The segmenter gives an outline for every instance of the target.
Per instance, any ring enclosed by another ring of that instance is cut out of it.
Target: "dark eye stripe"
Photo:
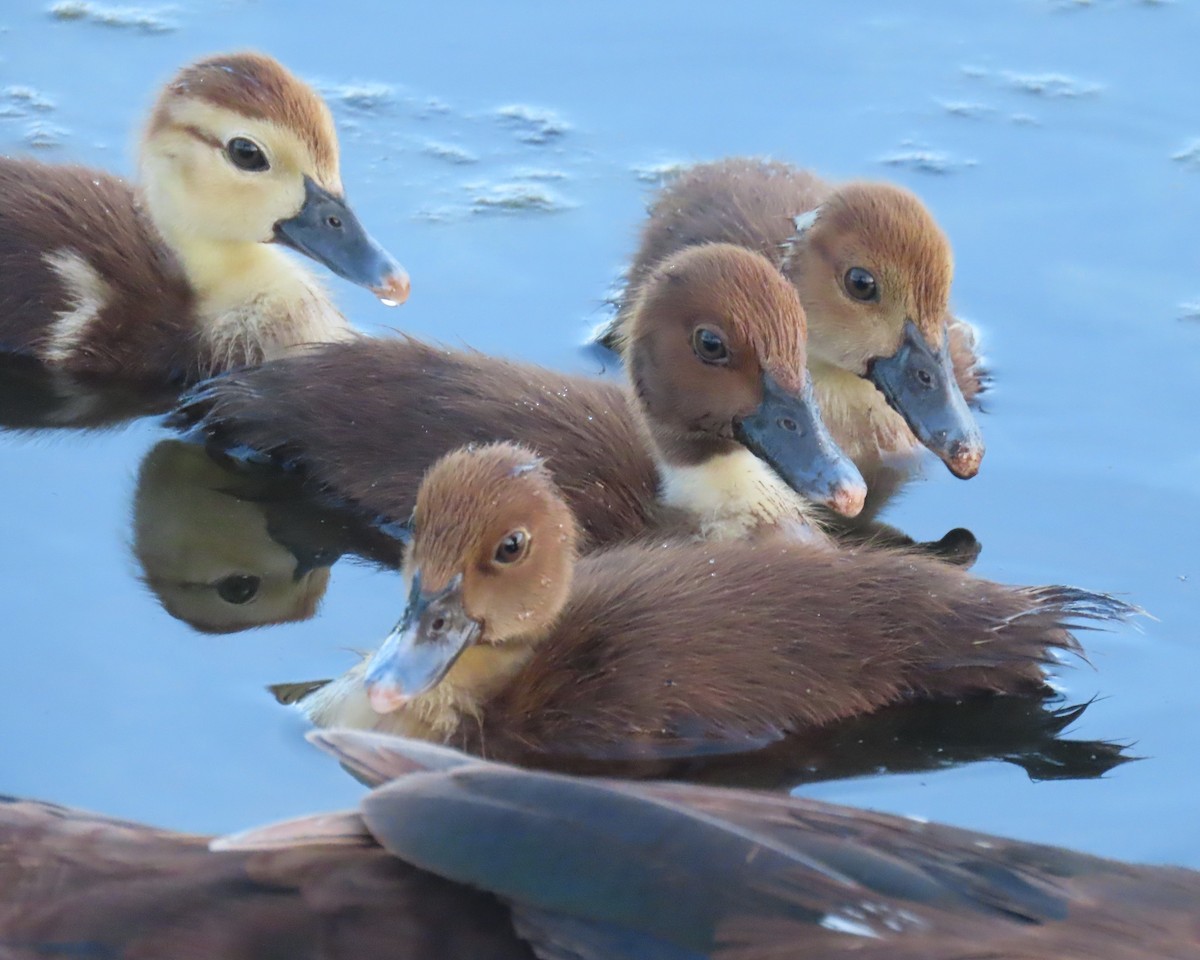
[[[220,140],[207,134],[203,130],[191,125],[175,125],[175,129],[179,130],[186,134],[203,143],[219,150],[224,150],[225,146]]]

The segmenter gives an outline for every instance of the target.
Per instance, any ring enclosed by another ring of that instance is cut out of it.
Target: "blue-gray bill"
[[[385,302],[391,304],[403,303],[410,293],[410,282],[407,274],[397,261],[368,234],[344,199],[333,195],[306,176],[304,202],[299,212],[291,218],[277,222],[274,227],[275,239],[322,264],[341,277],[369,289]]]
[[[912,321],[907,320],[900,348],[891,357],[873,359],[868,370],[868,376],[895,410],[902,415],[918,440],[938,456],[956,476],[968,480],[978,472],[985,448],[981,433],[957,383],[946,336],[938,350],[932,350]]]
[[[822,419],[810,380],[806,380],[799,394],[784,390],[769,373],[762,375],[763,399],[754,413],[735,422],[734,433],[739,442],[770,466],[793,489],[810,501],[827,506],[844,516],[855,516],[861,511],[866,497],[866,485],[855,465],[841,450],[830,435]]]
[[[430,690],[439,683],[464,651],[478,640],[481,627],[465,611],[461,595],[462,575],[454,576],[443,590],[432,593],[423,592],[420,570],[413,573],[408,605],[400,621],[370,661],[364,680],[372,708],[381,715],[393,712],[415,697]]]

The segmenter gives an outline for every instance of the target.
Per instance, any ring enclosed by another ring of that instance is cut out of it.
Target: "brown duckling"
[[[556,763],[555,756],[608,758],[754,749],[777,737],[871,711],[910,698],[958,698],[981,693],[1032,694],[1045,686],[1041,667],[1057,652],[1078,649],[1068,629],[1074,621],[1118,619],[1135,611],[1118,600],[1065,587],[1015,588],[991,583],[929,558],[879,550],[842,551],[781,537],[714,543],[689,541],[619,546],[577,558],[578,526],[546,465],[526,448],[503,443],[452,452],[432,467],[419,489],[404,569],[411,590],[400,624],[370,661],[300,702],[318,725],[368,727],[450,743],[488,756],[534,764]]]
[[[331,114],[319,95],[272,59],[254,52],[204,58],[182,69],[161,91],[141,139],[139,186],[85,167],[48,165],[23,158],[0,158],[0,349],[29,354],[72,371],[144,379],[193,378],[278,356],[297,345],[347,339],[352,331],[316,278],[278,248],[289,246],[390,302],[403,302],[410,288],[406,273],[365,231],[346,202],[339,172],[338,144]]]
[[[628,276],[625,298],[635,298],[638,289],[660,260],[692,244],[718,241],[740,244],[766,255],[797,287],[809,320],[809,372],[832,435],[859,467],[867,481],[874,508],[909,471],[921,443],[935,452],[956,476],[968,478],[977,474],[984,451],[983,439],[966,402],[981,389],[973,329],[947,312],[953,265],[950,244],[924,205],[912,193],[887,183],[856,182],[835,186],[791,165],[754,159],[737,158],[695,166],[665,187],[654,201]],[[629,314],[624,308],[608,337],[619,345]]]
[[[502,439],[528,443],[547,456],[590,546],[628,539],[666,526],[710,537],[740,536],[767,527],[807,528],[813,511],[804,496],[851,516],[860,510],[866,492],[858,473],[828,438],[805,371],[804,313],[794,290],[765,258],[737,246],[714,244],[693,247],[665,259],[643,284],[630,314],[628,366],[633,394],[618,384],[466,352],[436,348],[405,338],[332,344],[217,379],[196,389],[172,419],[180,427],[200,422],[213,444],[238,451],[247,448],[299,466],[316,482],[372,513],[403,522],[410,515],[421,475],[439,457],[462,444]]]
[[[424,743],[339,730],[316,739],[366,780],[384,785],[365,796],[357,810],[276,824],[213,841],[28,801],[0,802],[0,955],[22,960],[67,955],[122,960],[520,960],[574,957],[583,960],[758,960],[802,956],[808,960],[965,960],[1159,960],[1193,958],[1200,947],[1200,875],[1187,869],[1131,865],[1067,850],[787,796],[687,785],[570,778],[488,763]]]

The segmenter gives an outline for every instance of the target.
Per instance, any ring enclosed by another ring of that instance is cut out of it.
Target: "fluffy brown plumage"
[[[1079,649],[1068,628],[1073,621],[1116,619],[1133,611],[1117,600],[1064,587],[1014,588],[985,581],[929,558],[882,550],[841,550],[777,538],[721,543],[683,542],[615,547],[571,561],[576,537],[564,502],[530,451],[504,443],[450,454],[429,471],[418,496],[405,570],[414,590],[404,619],[372,662],[301,703],[321,725],[359,725],[439,739],[488,756],[534,764],[555,764],[563,757],[608,758],[754,748],[788,732],[813,728],[910,698],[957,698],[982,693],[1032,693],[1044,685],[1041,667],[1058,651]],[[422,666],[435,650],[445,650],[435,667]],[[379,717],[363,708],[368,696]],[[508,549],[517,535],[521,553]]]
[[[763,378],[769,374],[782,388],[799,392],[804,386],[803,312],[793,290],[763,258],[729,245],[708,245],[666,260],[643,289],[635,321],[636,343],[631,353],[634,396],[617,384],[471,353],[433,347],[405,338],[331,345],[217,379],[197,389],[173,417],[177,426],[199,424],[217,446],[255,450],[304,470],[317,483],[372,513],[404,521],[412,510],[421,475],[438,457],[463,444],[502,439],[529,444],[548,459],[590,546],[627,539],[666,523],[720,536],[805,518],[806,503],[734,437],[734,422],[763,402]],[[710,494],[702,479],[672,487],[677,472],[727,462],[735,457],[744,465],[725,490]],[[721,330],[732,360],[720,366],[702,362],[693,351],[695,329]]]

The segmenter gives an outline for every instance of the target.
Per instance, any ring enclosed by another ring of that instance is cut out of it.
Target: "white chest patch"
[[[745,537],[759,529],[782,526],[809,528],[816,537],[820,537],[810,504],[785,484],[769,466],[746,449],[740,448],[734,452],[716,457],[697,465],[683,466],[664,464],[660,467],[662,480],[661,499],[668,506],[685,511],[695,519],[702,539],[736,539]]]
[[[68,248],[43,255],[43,259],[56,273],[67,294],[69,306],[57,314],[49,329],[46,342],[42,349],[42,359],[51,362],[64,362],[73,357],[86,338],[88,329],[95,323],[112,296],[111,288],[95,268],[78,254]]]

